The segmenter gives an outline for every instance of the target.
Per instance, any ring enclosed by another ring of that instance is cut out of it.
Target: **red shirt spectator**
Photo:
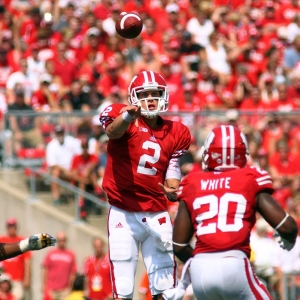
[[[122,97],[123,96],[128,93],[127,92],[127,83],[126,81],[119,72],[119,69],[117,63],[112,58],[108,63],[106,72],[100,79],[97,85],[98,87],[99,92],[105,97],[110,94],[113,88],[117,88],[119,91],[119,95],[120,93]]]
[[[51,250],[46,254],[42,264],[43,270],[43,290],[44,294],[48,294],[52,296],[51,293],[54,292],[57,294],[60,293],[60,297],[64,298],[67,296],[73,285],[77,270],[75,254],[70,250],[66,248],[67,239],[64,232],[57,232],[57,247]]]
[[[95,238],[93,241],[94,255],[87,257],[84,263],[83,272],[87,279],[87,289],[89,298],[95,300],[99,300],[106,299],[112,296],[112,291],[110,273],[110,264],[108,255],[103,252],[104,242],[99,238]]]
[[[65,54],[67,50],[66,44],[64,42],[60,42],[57,46],[57,55],[54,59],[53,57],[54,67],[54,75],[56,75],[60,77],[62,81],[62,83],[66,86],[70,86],[72,82],[75,78],[76,76],[77,66],[68,59],[66,58]]]

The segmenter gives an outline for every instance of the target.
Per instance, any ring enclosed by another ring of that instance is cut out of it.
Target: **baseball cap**
[[[55,133],[64,133],[64,128],[60,125],[56,125],[54,129]]]
[[[40,82],[46,82],[51,83],[52,79],[52,76],[51,75],[47,73],[43,73],[43,75],[42,73],[39,79],[40,79]]]
[[[184,31],[182,34],[183,39],[190,40],[192,37],[191,33],[188,31]]]
[[[169,45],[170,48],[172,49],[176,49],[180,48],[180,44],[179,41],[175,40],[172,40]]]
[[[118,4],[116,3],[111,6],[111,11],[120,12],[121,10],[121,6]]]
[[[0,277],[0,282],[6,281],[11,282],[11,276],[7,273],[2,273]]]
[[[17,225],[17,220],[14,218],[10,218],[6,220],[6,225]]]
[[[171,65],[171,61],[169,57],[165,55],[164,55],[160,57],[161,64],[164,66],[168,66]]]
[[[186,79],[189,80],[198,79],[198,73],[195,71],[189,71],[186,75]]]
[[[89,28],[86,32],[87,36],[99,36],[100,34],[100,30],[96,27],[93,27]]]
[[[187,91],[188,92],[193,90],[193,86],[189,83],[187,83],[183,85],[184,92],[185,91]]]
[[[175,3],[171,3],[167,4],[165,9],[167,13],[178,13],[179,11],[179,5]]]

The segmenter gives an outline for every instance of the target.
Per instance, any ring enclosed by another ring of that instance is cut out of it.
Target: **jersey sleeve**
[[[189,148],[191,140],[191,135],[189,130],[185,125],[181,124],[180,125],[178,132],[178,141],[174,150],[175,150],[172,155],[172,158],[178,158],[185,154]]]
[[[120,110],[127,105],[122,104],[112,104],[108,106],[107,106],[100,115],[99,119],[101,124],[102,124],[104,130],[106,130],[107,126],[113,122],[120,114]]]
[[[253,187],[255,191],[255,194],[265,191],[269,192],[272,194],[274,191],[273,183],[272,179],[270,175],[267,171],[261,169],[253,166],[249,167],[253,181]]]

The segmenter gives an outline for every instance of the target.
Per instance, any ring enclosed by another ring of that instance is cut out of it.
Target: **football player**
[[[180,202],[179,209],[174,225],[173,238],[173,245],[176,256],[184,262],[189,260],[191,281],[196,298],[201,300],[210,299],[241,299],[245,300],[256,299],[272,299],[266,288],[258,279],[254,273],[249,261],[250,252],[249,241],[251,230],[255,223],[257,211],[277,232],[280,246],[289,251],[294,247],[298,231],[297,225],[294,219],[286,213],[272,197],[273,188],[271,176],[265,171],[255,167],[246,166],[248,151],[246,139],[239,129],[230,125],[222,125],[213,129],[208,135],[204,143],[202,159],[203,171],[187,175],[180,184],[178,198]],[[190,240],[195,234],[196,242],[194,250],[190,245]]]
[[[7,243],[0,243],[0,261],[2,261],[19,255],[23,253],[28,251],[39,250],[45,248],[49,246],[54,246],[56,242],[56,239],[50,235],[46,233],[42,233],[34,235],[33,235],[26,239],[19,241],[21,242]]]
[[[143,71],[133,78],[129,87],[129,105],[119,103],[108,106],[100,115],[100,121],[109,137],[108,148],[108,159],[103,182],[103,187],[108,196],[108,200],[111,206],[108,217],[109,256],[110,254],[114,299],[132,299],[134,288],[135,274],[138,261],[139,246],[141,243],[141,250],[149,278],[151,293],[154,299],[162,299],[161,295],[164,290],[176,285],[176,268],[172,246],[172,226],[167,209],[167,199],[176,200],[177,192],[181,177],[178,158],[188,150],[191,138],[188,128],[180,123],[164,119],[159,115],[168,109],[169,100],[168,88],[164,79],[161,75],[152,71]]]

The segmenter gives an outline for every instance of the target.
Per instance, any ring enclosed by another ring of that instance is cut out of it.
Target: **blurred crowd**
[[[276,189],[274,196],[284,209],[296,218],[300,224],[300,124],[299,120],[300,94],[300,4],[298,0],[216,0],[212,1],[188,0],[73,0],[3,0],[0,5],[0,111],[3,118],[1,136],[7,157],[46,157],[45,169],[50,171],[51,175],[68,180],[84,190],[89,190],[105,199],[105,194],[101,188],[101,181],[105,170],[107,138],[99,122],[99,115],[107,105],[117,102],[127,103],[127,88],[133,76],[142,70],[152,70],[161,74],[166,80],[170,93],[169,117],[183,122],[189,127],[194,137],[189,151],[181,160],[182,175],[201,169],[200,147],[207,133],[216,125],[226,123],[238,126],[247,136],[250,151],[249,162],[270,172]],[[122,11],[139,13],[145,25],[139,37],[131,40],[122,38],[116,34],[114,25]],[[52,184],[51,188],[54,204],[64,204],[58,185]],[[177,210],[176,204],[171,204],[169,213],[174,217]],[[69,113],[67,123],[60,117],[60,113]],[[82,219],[87,212],[82,209]],[[65,159],[61,160],[61,152]]]

